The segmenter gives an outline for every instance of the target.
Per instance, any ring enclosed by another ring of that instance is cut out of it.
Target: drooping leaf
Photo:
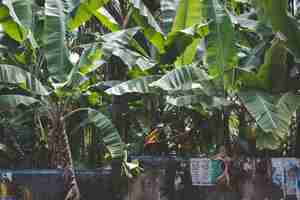
[[[171,33],[185,29],[186,29],[197,24],[201,24],[203,22],[203,18],[201,10],[203,6],[207,6],[201,1],[197,0],[180,0],[178,5],[177,10],[176,16],[174,21]],[[196,55],[197,47],[200,41],[200,37],[199,39],[194,40],[184,52],[180,58],[178,58],[178,65],[190,64],[192,63],[195,56]]]
[[[144,94],[153,92],[149,86],[151,83],[159,79],[162,76],[157,75],[153,75],[151,76],[147,76],[131,80],[124,82],[109,89],[105,91],[107,93],[111,95],[121,95],[129,93],[137,93]]]
[[[62,1],[58,0],[45,0],[45,16],[46,14],[45,20],[44,31],[45,39],[44,37],[45,50],[45,54],[47,61],[47,68],[50,74],[50,77],[56,81],[61,82],[66,81],[69,74],[72,68],[72,65],[68,59],[67,52],[65,45],[66,27],[66,18],[64,13],[64,9]]]
[[[18,85],[27,90],[35,94],[43,95],[47,95],[49,93],[47,90],[40,81],[29,73],[22,69],[18,67],[10,65],[0,65],[0,84],[14,84]]]
[[[203,88],[203,87],[200,82],[206,82],[210,80],[210,78],[206,72],[202,69],[194,66],[195,65],[189,65],[171,71],[165,75],[160,79],[150,84],[151,87],[157,87],[167,91],[187,90],[197,88]]]
[[[147,39],[157,48],[160,53],[164,52],[163,44],[164,42],[164,35],[158,23],[152,15],[151,13],[145,5],[142,0],[129,0],[129,1],[133,8],[131,14],[136,23],[141,27],[144,34]]]
[[[236,63],[236,50],[234,45],[236,40],[234,40],[235,36],[233,25],[229,16],[224,7],[219,0],[206,0],[202,2],[205,6],[203,10],[205,17],[213,21],[209,24],[210,33],[207,39],[207,47],[205,55],[205,59],[207,64],[208,64],[209,74],[214,77],[219,77],[224,78],[226,71],[235,67]]]
[[[21,42],[26,39],[28,31],[26,29],[22,24],[16,14],[13,7],[12,2],[13,1],[7,0],[2,0],[0,6],[0,24],[1,24],[4,31],[13,39],[19,42]]]
[[[299,102],[300,96],[298,95],[286,94],[281,97],[277,104],[276,98],[267,93],[256,91],[249,91],[245,92],[242,92],[238,94],[246,108],[258,125],[264,132],[276,134],[277,136],[282,137],[286,136],[288,134],[292,115],[296,110],[300,103]]]
[[[277,129],[281,129],[282,125],[282,120],[278,114],[276,108],[276,100],[270,95],[266,93],[255,91],[249,91],[247,92],[243,92],[239,93],[239,96],[244,104],[248,111],[256,121],[256,122],[259,126],[261,128],[266,132],[272,132],[276,130]]]
[[[278,113],[282,116],[285,121],[287,131],[288,131],[291,123],[291,119],[300,105],[300,95],[295,94],[291,93],[287,93],[283,95],[282,95],[280,99],[278,101],[276,106],[278,110]],[[283,130],[282,130],[283,135],[281,136],[286,136],[283,134],[288,133]]]
[[[124,148],[124,144],[118,132],[118,131],[113,124],[110,119],[98,111],[93,109],[88,109],[84,110],[87,115],[86,119],[82,122],[80,123],[79,127],[84,127],[89,124],[94,125],[97,129],[97,133],[98,140],[102,140],[109,151],[111,155],[112,158],[118,158],[122,157]]]
[[[34,98],[28,96],[16,95],[0,95],[0,110],[5,110],[11,108],[15,108],[20,105],[23,104],[21,105],[29,106],[33,104],[38,102],[38,100]]]

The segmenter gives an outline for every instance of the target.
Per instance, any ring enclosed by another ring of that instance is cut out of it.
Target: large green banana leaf
[[[8,65],[0,65],[0,84],[14,84],[18,85],[27,90],[35,94],[42,95],[48,95],[49,92],[47,90],[40,81],[29,73],[22,69],[16,66]]]
[[[2,0],[0,4],[0,24],[1,24],[4,31],[13,39],[19,42],[21,42],[26,39],[28,32],[24,26],[22,24],[16,14],[13,7],[12,2],[11,0]]]
[[[153,76],[148,76],[142,77],[124,82],[109,89],[105,91],[107,93],[111,95],[121,95],[129,93],[137,93],[144,94],[153,92],[149,86],[151,83],[159,79],[162,76],[156,75],[151,75]]]
[[[200,83],[203,82],[207,82],[211,79],[210,78],[207,73],[203,69],[196,67],[193,65],[187,65],[189,66],[184,66],[177,69],[175,69],[169,72],[160,79],[150,84],[151,87],[157,87],[162,89],[166,91],[188,90],[197,88],[198,89],[204,89],[202,84]]]
[[[47,68],[50,74],[50,76],[54,81],[63,82],[67,81],[69,73],[70,73],[73,67],[71,63],[68,59],[66,45],[65,47],[66,25],[66,18],[64,12],[64,6],[62,1],[58,0],[45,0],[45,15],[44,34],[45,54],[47,61]]]
[[[85,0],[83,1],[82,1],[74,8],[70,14],[71,15],[68,22],[68,27],[72,30],[74,30],[87,21],[93,16],[94,16],[107,28],[112,31],[115,31],[119,29],[118,25],[114,20],[112,16],[104,9],[101,9],[102,5],[103,6],[111,0]]]
[[[202,1],[198,0],[180,0],[178,5],[177,10],[176,16],[174,21],[171,33],[174,32],[185,29],[192,26],[196,24],[199,24],[203,22],[202,10],[203,6],[206,6]],[[190,64],[192,63],[196,53],[198,44],[199,44],[201,38],[197,38],[199,39],[194,40],[179,58],[177,64],[182,65],[186,64]]]
[[[98,135],[97,133],[98,139],[98,140],[102,140],[109,151],[111,155],[112,158],[119,158],[123,156],[124,144],[118,132],[118,131],[113,124],[110,119],[98,111],[90,108],[86,108],[88,109],[80,109],[85,112],[82,114],[87,114],[86,119],[82,122],[80,124],[77,128],[82,127],[84,127],[90,124],[95,126],[97,129]]]
[[[276,98],[267,93],[262,92],[258,91],[248,91],[246,92],[240,92],[239,96],[250,114],[256,122],[259,127],[265,132],[275,134],[275,135],[283,138],[288,134],[290,125],[291,118],[293,114],[300,105],[300,96],[289,93],[283,95],[277,102]]]
[[[34,11],[33,7],[33,2],[30,0],[14,0],[13,3],[13,7],[16,15],[20,21],[21,23],[26,29],[28,33],[27,32],[27,37],[29,40],[31,44],[34,49],[38,48],[38,45],[33,35],[33,32],[36,25],[35,26],[36,21],[34,20],[34,16],[33,11]]]
[[[235,41],[235,37],[234,28],[230,18],[224,7],[219,0],[205,0],[202,2],[204,6],[202,10],[204,17],[213,21],[209,25],[210,33],[207,38],[206,43],[207,41],[205,56],[206,63],[208,64],[209,74],[214,77],[221,77],[225,82],[225,72],[235,67],[237,59],[236,54]]]
[[[28,30],[32,29],[34,17],[33,19],[33,9],[32,11],[33,2],[29,0],[14,0],[12,5],[13,5],[14,10],[16,15],[23,26],[25,26]]]
[[[290,92],[288,92],[281,96],[281,97],[278,101],[276,106],[280,115],[285,121],[286,126],[286,130],[289,131],[290,129],[291,119],[300,105],[300,95],[297,95]],[[282,131],[283,134],[286,132]],[[282,136],[287,136],[285,135],[284,135]]]
[[[137,66],[143,70],[146,70],[151,68],[155,66],[156,62],[147,56],[143,50],[133,37],[135,36],[140,29],[141,28],[133,28],[129,29],[126,29],[119,31],[103,35],[101,38],[103,40],[102,47],[102,49],[101,47],[103,53],[106,58],[110,58],[111,56],[115,56],[119,58],[130,68]]]
[[[164,53],[164,45],[163,47],[164,40],[164,36],[163,32],[155,19],[151,13],[145,5],[142,0],[129,0],[129,1],[132,6],[132,12],[131,14],[133,18],[138,25],[142,27],[142,30],[146,38],[157,48],[160,53]]]

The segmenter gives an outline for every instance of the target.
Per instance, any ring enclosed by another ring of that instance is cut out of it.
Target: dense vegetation
[[[232,151],[238,151],[231,144],[238,144],[239,150],[247,154],[257,155],[300,156],[300,138],[297,131],[297,109],[300,103],[299,87],[300,33],[297,2],[284,0],[165,0],[158,1],[146,0],[2,0],[0,6],[1,31],[0,36],[0,60],[1,156],[1,167],[18,168],[83,168],[100,167],[114,159],[123,159],[123,171],[130,176],[130,171],[137,168],[137,163],[127,163],[127,154],[167,154],[174,151],[183,156],[197,154],[211,155],[217,152],[218,147],[224,145]]]

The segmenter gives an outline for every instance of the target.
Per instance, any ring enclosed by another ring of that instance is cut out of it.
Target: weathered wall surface
[[[181,166],[180,162],[169,160],[162,162],[156,162],[150,159],[149,162],[144,162],[145,172],[139,176],[127,181],[118,177],[112,177],[112,170],[80,170],[76,172],[82,197],[82,200],[97,200],[101,199],[108,200],[267,200],[280,200],[284,195],[280,188],[272,183],[264,171],[258,171],[255,175],[251,174],[236,177],[236,180],[232,179],[232,185],[230,190],[223,187],[212,186],[206,187],[193,186],[190,175],[189,170],[187,166]],[[64,194],[64,188],[63,171],[57,170],[22,170],[18,171],[13,171],[13,184],[28,187],[32,192],[32,200],[63,200]],[[295,197],[290,197],[286,199],[298,199]],[[123,191],[122,185],[128,191]],[[0,174],[7,171],[0,171]],[[129,185],[124,185],[124,181]]]

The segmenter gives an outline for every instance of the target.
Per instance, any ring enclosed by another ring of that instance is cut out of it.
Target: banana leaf
[[[40,101],[36,99],[28,96],[18,95],[0,95],[0,110],[4,110],[12,108],[12,109],[18,107],[16,106],[22,105],[29,106],[35,103],[37,103]]]
[[[227,12],[224,5],[223,6],[219,0],[205,0],[202,2],[204,6],[202,10],[204,17],[213,21],[209,25],[210,33],[206,39],[207,45],[206,43],[205,61],[208,65],[209,75],[218,78],[221,83],[224,87],[228,87],[231,83],[231,77],[232,69],[236,66],[237,62],[237,58],[235,44],[235,37],[234,28],[232,23],[230,17]]]
[[[27,36],[28,32],[25,27],[20,21],[16,14],[12,4],[12,1],[8,0],[2,0],[0,4],[0,24],[1,24],[4,31],[7,34],[13,39],[19,42],[21,42],[25,40]]]
[[[300,95],[295,95],[291,93],[287,93],[278,99],[270,94],[259,91],[248,91],[246,92],[240,92],[239,96],[246,108],[257,124],[264,132],[268,133],[272,133],[279,137],[283,138],[288,135],[291,120],[292,116],[300,104]]]
[[[186,29],[197,24],[200,24],[204,22],[204,19],[202,15],[202,11],[203,6],[207,6],[201,1],[197,0],[180,0],[177,9],[176,16],[174,20],[172,28],[171,33],[185,29]],[[183,54],[179,57],[177,61],[177,65],[180,65],[191,64],[196,54],[198,44],[199,44],[201,38],[197,38],[199,39],[196,39],[185,49]]]
[[[162,89],[166,91],[171,91],[188,90],[198,88],[205,89],[201,83],[203,82],[207,82],[211,79],[206,72],[202,69],[198,67],[195,67],[195,65],[187,65],[173,70],[169,72],[161,78],[158,80],[150,84],[151,87],[157,87]]]
[[[131,15],[134,20],[137,24],[138,26],[142,27],[142,30],[145,36],[157,49],[160,53],[164,52],[164,45],[163,47],[164,41],[164,34],[157,22],[142,0],[129,0],[130,3],[132,7],[132,11]]]
[[[90,108],[82,108],[79,110],[85,117],[86,115],[85,120],[80,123],[72,132],[73,133],[81,127],[84,127],[88,125],[92,125],[96,127],[97,131],[97,140],[102,140],[108,150],[109,151],[112,158],[121,158],[123,155],[124,147],[125,147],[123,142],[118,132],[118,131],[109,118],[98,111]]]
[[[68,80],[68,76],[71,71],[73,67],[71,63],[68,59],[66,45],[65,47],[66,35],[66,17],[64,11],[64,6],[62,1],[58,0],[45,0],[45,13],[44,36],[45,54],[47,61],[47,68],[49,72],[51,79],[55,82],[64,82]]]
[[[122,95],[130,93],[139,93],[141,94],[152,93],[154,92],[149,86],[151,83],[159,79],[162,76],[156,75],[151,75],[153,76],[148,76],[142,77],[135,79],[130,80],[122,83],[111,88],[105,91],[107,94],[114,95]]]
[[[28,72],[16,66],[10,65],[0,65],[0,84],[6,85],[7,84],[15,84],[35,94],[42,95],[48,95],[49,93],[48,91],[38,79],[33,76]]]

